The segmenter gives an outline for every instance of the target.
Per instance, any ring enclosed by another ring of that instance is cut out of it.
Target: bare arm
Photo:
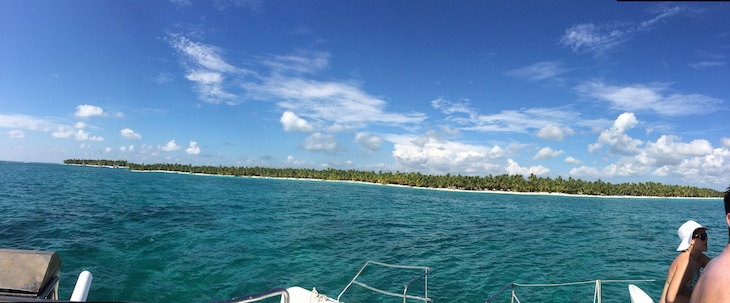
[[[665,300],[666,303],[682,303],[689,302],[689,297],[681,293],[680,293],[685,279],[684,277],[686,273],[687,268],[689,264],[689,254],[681,254],[676,258],[671,267],[674,267],[674,272],[670,279],[668,279],[668,283]]]

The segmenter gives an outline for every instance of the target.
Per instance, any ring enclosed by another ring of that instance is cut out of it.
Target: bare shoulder
[[[720,279],[724,281],[730,281],[730,251],[726,251],[721,254],[717,257],[711,260],[703,271],[703,275],[712,276],[713,280]]]
[[[699,302],[703,303],[726,302],[730,302],[730,288],[726,287],[730,284],[730,253],[727,249],[717,257],[711,260],[707,266],[703,271],[691,298],[691,302],[695,303]]]

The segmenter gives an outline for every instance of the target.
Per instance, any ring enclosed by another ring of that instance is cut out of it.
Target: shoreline
[[[724,198],[718,197],[673,197],[651,196],[631,196],[627,195],[617,196],[576,194],[572,194],[551,192],[526,192],[506,191],[484,190],[471,190],[444,188],[420,187],[396,184],[385,184],[361,181],[339,180],[334,180],[307,178],[273,177],[222,175],[173,171],[159,170],[129,170],[132,172],[155,172],[203,176],[222,177],[234,177],[260,179],[273,179],[299,181],[330,182],[350,183],[381,186],[388,186],[406,188],[428,190],[434,190],[452,192],[477,193],[514,195],[551,196],[579,197],[600,198],[621,198],[644,199],[686,199],[709,200],[716,199],[721,200]]]

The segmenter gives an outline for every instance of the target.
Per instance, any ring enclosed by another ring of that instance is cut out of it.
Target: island
[[[713,189],[678,185],[669,185],[653,182],[627,183],[613,184],[599,180],[593,181],[586,181],[569,177],[565,179],[560,176],[554,179],[547,177],[539,177],[533,174],[526,178],[521,175],[511,175],[507,174],[482,176],[456,175],[428,175],[417,172],[366,171],[333,169],[322,169],[254,167],[198,166],[176,163],[138,164],[120,160],[80,159],[66,159],[63,164],[126,168],[133,171],[158,171],[227,176],[308,179],[360,182],[426,188],[477,191],[513,192],[522,193],[548,193],[599,196],[669,197],[694,198],[722,198],[724,193]]]

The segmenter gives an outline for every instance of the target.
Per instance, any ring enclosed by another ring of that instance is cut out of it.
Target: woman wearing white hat
[[[666,282],[660,299],[660,303],[680,303],[689,302],[692,291],[699,277],[700,269],[705,267],[711,259],[703,253],[707,248],[707,228],[692,220],[688,220],[678,230],[678,236],[682,240],[677,250],[681,252],[674,260],[670,266],[667,276]]]

